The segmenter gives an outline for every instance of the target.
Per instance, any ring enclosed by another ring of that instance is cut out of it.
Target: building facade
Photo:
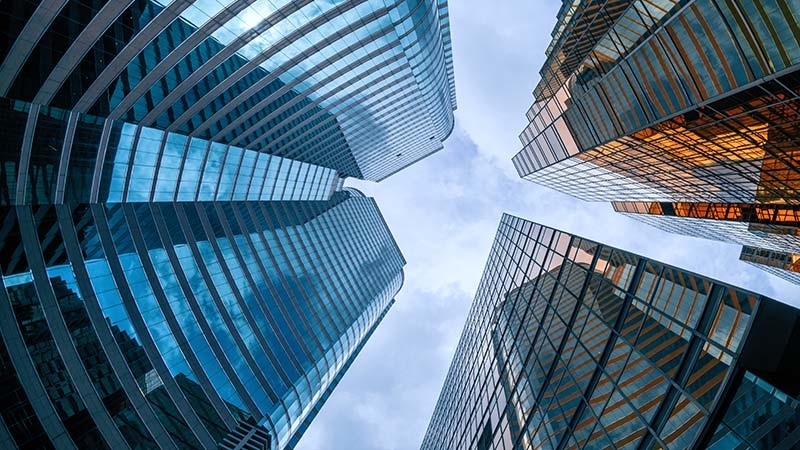
[[[800,258],[800,205],[771,204],[755,205],[728,203],[639,202],[612,202],[614,210],[625,215],[663,230],[689,236],[717,240],[743,246],[739,259],[751,265],[795,284],[800,284],[800,266],[792,263]]]
[[[710,238],[736,230],[727,240],[760,248],[762,240],[782,241],[798,234],[800,163],[800,107],[800,4],[783,0],[700,0],[655,2],[622,0],[602,2],[576,0],[563,2],[540,82],[534,92],[535,102],[527,113],[529,124],[520,136],[524,148],[512,159],[520,176],[585,200],[615,202],[615,209],[669,231]],[[763,247],[786,252],[789,247]],[[698,220],[678,220],[681,216]]]
[[[247,151],[265,153],[330,168],[343,175],[377,181],[438,150],[454,126],[455,97],[447,2],[424,0],[377,1],[257,0],[155,2],[151,0],[114,2],[15,1],[0,7],[0,96],[11,101],[3,105],[4,121],[14,125],[1,152],[5,181],[2,185],[11,204],[23,202],[22,179],[41,159],[51,163],[55,181],[90,149],[94,151],[91,187],[103,184],[103,165],[117,160],[119,144],[125,157],[136,159],[117,138],[127,125],[132,135],[154,140],[180,139],[207,143],[209,154],[221,161],[236,160],[234,173],[247,175],[258,163]],[[157,158],[161,149],[149,149]]]
[[[670,266],[512,216],[504,215],[453,361],[421,448],[425,450],[483,450],[632,448],[691,449],[792,449],[800,446],[800,368],[794,351],[800,335],[800,311],[771,299]]]
[[[5,386],[0,404],[0,448],[292,449],[392,303],[403,282],[403,258],[374,201],[342,185],[347,177],[378,181],[442,148],[442,142],[452,132],[455,101],[448,8],[445,0],[354,0],[102,1],[21,0],[0,3],[0,374]]]
[[[403,281],[403,259],[373,200],[349,190],[335,193],[329,201],[90,204],[3,208],[1,331],[6,354],[2,374],[11,387],[0,411],[3,448],[214,448],[241,424],[259,425],[268,435],[274,448],[291,448],[391,304]]]
[[[745,262],[793,283],[800,285],[800,254],[783,252],[748,246],[744,246],[740,254],[740,260]]]

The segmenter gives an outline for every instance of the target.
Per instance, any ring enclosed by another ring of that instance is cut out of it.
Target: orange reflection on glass
[[[753,247],[744,247],[740,256],[740,260],[777,268],[797,273],[800,273],[800,254],[788,253]]]
[[[752,231],[762,231],[773,234],[783,234],[800,235],[800,208],[794,205],[730,203],[676,202],[612,202],[614,210],[618,212],[717,220],[723,220],[752,223]]]

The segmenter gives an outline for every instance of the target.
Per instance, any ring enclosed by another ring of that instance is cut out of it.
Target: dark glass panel
[[[122,73],[109,87],[92,107],[89,112],[96,115],[105,116],[120,103],[125,96],[164,58],[196,29],[180,19],[173,21],[135,57]],[[127,116],[127,120],[136,121],[131,111]],[[149,6],[156,9],[158,6]]]
[[[51,102],[53,106],[69,109],[80,99],[85,91],[96,79],[104,69],[130,41],[138,33],[164,8],[157,3],[149,0],[135,0],[105,31],[95,42],[66,80]]]
[[[0,6],[0,55],[8,55],[9,51],[11,47],[19,36],[22,30],[36,9],[40,2],[36,0],[20,0],[22,1],[4,2]]]
[[[44,107],[40,109],[34,133],[28,169],[28,175],[25,204],[39,204],[54,203],[57,177],[67,124],[67,112],[59,109]]]
[[[39,207],[34,207],[33,211],[36,223],[43,258],[47,267],[58,266],[68,263],[67,257],[59,230],[55,208],[51,206],[43,206]]]
[[[22,102],[16,102],[0,97],[0,121],[3,125],[0,129],[0,205],[9,205],[15,203],[16,188],[20,157],[28,115],[29,104]]]
[[[0,207],[0,214],[2,226],[0,229],[0,272],[5,276],[25,272],[28,270],[28,266],[27,259],[24,252],[16,212],[14,207]]]
[[[64,202],[75,204],[81,202],[88,202],[96,162],[98,155],[98,150],[103,128],[103,120],[92,116],[82,115],[78,119],[70,153],[70,157],[65,189]]]
[[[60,356],[46,321],[33,283],[26,283],[7,287],[7,291],[22,335],[40,379],[54,407],[68,432],[78,448],[105,449],[109,448],[99,431],[75,388]]]
[[[148,92],[137,101],[127,114],[128,119],[134,122],[140,120],[158,104],[189,75],[200,67],[202,63],[208,60],[225,47],[221,43],[212,38],[207,38],[174,66],[169,72],[150,88]],[[162,33],[159,37],[159,45],[151,46],[154,53],[146,56],[154,57],[156,63],[174,49],[182,39],[176,40],[169,34]],[[178,34],[191,30],[189,34],[196,31],[196,27],[188,24],[179,19],[175,22],[183,22],[181,28],[187,28],[178,30]],[[155,124],[160,128],[167,126],[169,122],[163,120]],[[208,90],[210,86],[206,85],[195,88]],[[148,61],[148,66],[155,66]]]
[[[22,450],[54,449],[54,448],[35,413],[12,364],[3,340],[0,338],[0,387],[0,414],[17,446]]]
[[[722,450],[746,443],[756,450],[770,450],[778,448],[796,448],[800,443],[800,402],[777,389],[751,373],[746,372],[734,395],[733,400],[725,412],[724,417],[711,441],[710,450]]]
[[[23,66],[9,92],[9,97],[30,101],[35,97],[43,83],[68,49],[97,13],[107,3],[101,0],[70,0],[62,9],[41,37]]]

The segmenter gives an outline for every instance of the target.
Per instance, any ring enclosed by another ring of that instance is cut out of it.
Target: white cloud
[[[457,127],[443,150],[380,183],[348,182],[375,198],[408,262],[405,284],[395,304],[298,445],[298,450],[386,450],[419,448],[433,410],[491,246],[502,212],[507,212],[788,301],[800,301],[800,289],[738,261],[738,246],[668,234],[613,212],[607,203],[585,203],[518,178],[509,159],[520,147],[517,136],[525,124],[525,112],[532,102],[532,95],[560,1],[503,1],[461,0],[450,4],[458,102]]]

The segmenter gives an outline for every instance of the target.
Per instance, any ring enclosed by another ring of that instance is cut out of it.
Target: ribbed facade
[[[4,208],[2,229],[0,323],[6,356],[2,364],[5,399],[0,405],[2,448],[214,448],[243,423],[258,424],[268,432],[274,448],[286,448],[287,442],[296,441],[367,337],[390,306],[403,281],[403,259],[373,200],[345,190],[328,201],[85,204]]]
[[[136,153],[128,154],[120,133],[161,141],[161,149],[151,148],[149,157],[189,155],[188,148],[206,146],[209,157],[231,164],[231,184],[261,168],[257,153],[265,153],[330,168],[342,175],[377,181],[442,148],[442,143],[454,126],[455,97],[447,3],[430,0],[401,0],[390,2],[375,0],[257,0],[156,2],[151,0],[115,1],[22,0],[2,3],[0,11],[0,97],[8,100],[3,106],[14,129],[3,129],[11,137],[0,150],[4,180],[0,185],[11,204],[24,202],[23,178],[42,158],[52,164],[55,181],[82,165],[75,158],[90,158],[93,190],[110,181],[102,169],[122,157],[137,158]],[[165,150],[164,141],[177,148]],[[78,149],[71,141],[77,135]]]
[[[0,448],[233,449],[292,449],[390,306],[403,281],[404,260],[374,201],[342,185],[346,177],[378,181],[438,150],[454,127],[455,96],[447,3],[443,0],[175,0],[20,0],[0,3],[0,344]]]
[[[773,226],[797,236],[800,170],[800,3],[784,0],[675,0],[655,2],[637,0],[591,1],[576,0],[564,1],[535,93],[535,102],[527,113],[529,124],[520,136],[524,148],[513,158],[519,176],[588,201],[614,201],[616,209],[663,229],[701,237],[727,234],[730,228],[740,230],[725,240],[760,247],[759,240],[781,241],[784,236],[762,236]],[[699,220],[679,220],[682,216]]]
[[[800,446],[800,365],[793,350],[798,344],[800,311],[768,298],[614,248],[504,214],[452,364],[421,448],[425,450],[620,449],[793,449]]]

